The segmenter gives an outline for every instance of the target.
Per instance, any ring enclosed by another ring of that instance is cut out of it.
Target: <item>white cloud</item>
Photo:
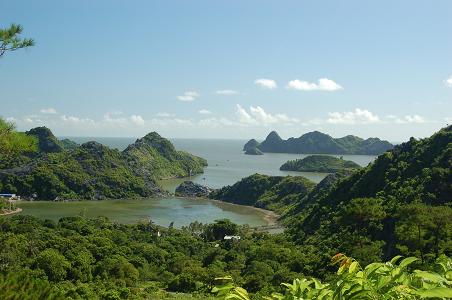
[[[132,115],[130,118],[132,122],[133,123],[138,126],[144,126],[145,122],[143,118],[141,117],[143,116],[137,115]]]
[[[87,118],[81,118],[74,116],[69,116],[63,115],[59,118],[63,121],[64,124],[75,126],[73,125],[80,126],[96,126],[96,122],[94,120]]]
[[[236,106],[236,115],[238,118],[239,123],[250,124],[256,123],[256,120],[253,118],[251,116],[247,111],[238,104]]]
[[[234,95],[238,94],[238,91],[232,90],[217,90],[215,93],[218,95],[226,95],[226,96],[230,95]]]
[[[210,118],[202,119],[198,121],[198,125],[203,127],[210,128],[215,128],[227,126],[240,126],[242,125],[234,121],[227,118],[221,117],[223,118]]]
[[[176,115],[174,114],[173,114],[165,112],[160,112],[156,114],[158,117],[168,118],[169,117],[173,117]]]
[[[275,80],[271,79],[268,79],[262,78],[254,81],[254,83],[262,88],[267,89],[273,89],[277,88],[277,84]]]
[[[199,114],[208,115],[206,114],[211,114],[211,111],[210,111],[206,109],[202,109],[198,111]]]
[[[363,124],[380,122],[380,118],[376,115],[369,111],[365,109],[356,108],[354,111],[344,112],[332,112],[328,113],[329,117],[326,121],[331,124]]]
[[[246,124],[250,125],[251,124],[258,125],[281,124],[285,124],[283,125],[298,123],[301,121],[296,118],[292,118],[284,114],[271,114],[266,112],[262,107],[258,106],[254,107],[251,105],[248,113],[244,108],[237,104],[236,108],[236,115],[238,118],[238,122],[242,124]]]
[[[40,113],[45,114],[55,114],[57,113],[56,109],[52,108],[44,108],[40,110]]]
[[[448,87],[452,87],[452,74],[448,79],[444,80],[445,85]]]
[[[410,123],[425,123],[426,121],[424,118],[418,115],[407,115],[401,118],[394,118],[395,123],[403,124]]]
[[[193,101],[198,97],[199,97],[199,94],[195,91],[186,91],[183,95],[177,96],[177,99],[180,101],[188,102]]]
[[[343,87],[332,80],[331,80],[327,78],[320,78],[317,84],[315,83],[311,83],[309,82],[296,79],[288,82],[287,88],[290,89],[305,91],[318,91],[316,90],[325,91],[335,91],[343,89]]]

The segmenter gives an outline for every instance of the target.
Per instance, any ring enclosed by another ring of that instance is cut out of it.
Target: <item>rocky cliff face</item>
[[[245,145],[244,144],[243,151],[247,151],[251,149],[253,149],[259,146],[259,143],[254,139],[249,140]]]
[[[38,140],[38,150],[41,152],[46,153],[50,153],[61,152],[63,149],[59,143],[58,139],[54,136],[50,129],[46,127],[36,127],[26,132],[27,135],[35,136]]]
[[[175,192],[176,196],[187,197],[208,197],[212,190],[212,189],[209,188],[205,186],[195,183],[191,181],[185,181],[176,188]]]

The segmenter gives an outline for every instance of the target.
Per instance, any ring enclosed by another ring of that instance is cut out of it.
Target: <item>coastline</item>
[[[257,228],[262,227],[266,227],[281,226],[278,222],[280,215],[273,211],[267,210],[265,209],[252,206],[238,204],[220,200],[208,198],[206,197],[189,197],[177,196],[177,198],[186,199],[197,199],[208,200],[213,202],[222,203],[239,207],[245,207],[259,212],[263,215],[263,219],[267,224],[259,226],[255,227]]]
[[[0,216],[4,216],[18,213],[22,212],[22,208],[16,208],[16,210],[3,213],[0,214]]]

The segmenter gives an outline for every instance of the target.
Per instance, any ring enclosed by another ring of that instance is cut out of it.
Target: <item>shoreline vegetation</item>
[[[200,199],[223,204],[226,204],[237,207],[245,207],[259,213],[262,217],[262,218],[266,223],[265,225],[253,226],[249,227],[257,230],[276,229],[283,229],[284,227],[279,221],[280,215],[274,211],[256,207],[255,206],[245,205],[238,204],[206,197],[192,197],[176,196],[172,196],[179,199],[194,200]],[[57,202],[72,202],[95,201],[99,201],[122,200],[120,199],[92,200],[88,199],[75,199],[73,200],[58,201],[52,200],[42,200],[40,201]],[[28,213],[21,208],[17,208],[14,212],[2,213],[0,216],[4,216],[19,213],[25,214]],[[16,203],[29,202],[29,200],[16,200]],[[171,196],[165,195],[161,198],[168,198]],[[139,197],[145,200],[151,198]],[[142,220],[138,219],[137,218],[136,223],[138,223]],[[66,215],[61,217],[67,217]],[[167,227],[166,225],[161,227]]]

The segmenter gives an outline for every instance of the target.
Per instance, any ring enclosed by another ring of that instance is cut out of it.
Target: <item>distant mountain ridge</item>
[[[334,138],[329,135],[316,131],[307,133],[297,138],[292,137],[286,140],[282,139],[276,131],[272,131],[263,142],[258,143],[253,139],[247,142],[244,147],[245,152],[249,147],[254,147],[263,152],[274,153],[316,154],[349,154],[372,155],[379,155],[395,147],[390,142],[374,138],[363,139],[356,136],[350,135],[340,138]]]

